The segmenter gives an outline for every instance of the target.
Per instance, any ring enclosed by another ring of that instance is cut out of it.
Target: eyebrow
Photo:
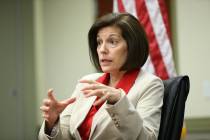
[[[121,37],[121,35],[115,33],[111,33],[108,37],[117,36],[117,37]],[[97,37],[101,37],[98,35],[97,33]]]
[[[120,35],[115,33],[108,35],[111,36],[116,36],[120,37]]]

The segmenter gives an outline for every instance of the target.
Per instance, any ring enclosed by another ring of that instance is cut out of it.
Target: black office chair
[[[159,133],[158,140],[180,140],[181,133],[183,124],[184,114],[185,108],[185,104],[189,91],[190,86],[189,77],[187,76],[177,76],[179,77],[172,78],[168,80],[163,80],[165,89],[164,95],[162,112],[160,128]]]

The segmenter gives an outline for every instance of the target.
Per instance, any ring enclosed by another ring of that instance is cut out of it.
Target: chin
[[[105,67],[102,67],[102,72],[107,73],[112,73],[118,71],[120,71],[112,68]]]
[[[106,73],[110,73],[110,71],[105,69],[102,69],[102,72]]]
[[[109,68],[105,68],[103,67],[101,68],[104,73],[110,73],[112,70]]]

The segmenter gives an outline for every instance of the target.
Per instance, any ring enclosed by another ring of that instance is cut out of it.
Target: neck
[[[110,73],[110,77],[109,86],[114,87],[115,87],[117,83],[118,83],[125,73],[127,71],[119,71],[121,72],[114,73]]]

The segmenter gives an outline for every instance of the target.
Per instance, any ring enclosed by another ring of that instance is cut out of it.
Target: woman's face
[[[125,40],[122,36],[121,33],[121,29],[115,26],[109,26],[100,29],[97,35],[97,51],[99,59],[99,61],[102,71],[106,73],[114,73],[118,72],[125,62],[127,58],[127,44]]]

